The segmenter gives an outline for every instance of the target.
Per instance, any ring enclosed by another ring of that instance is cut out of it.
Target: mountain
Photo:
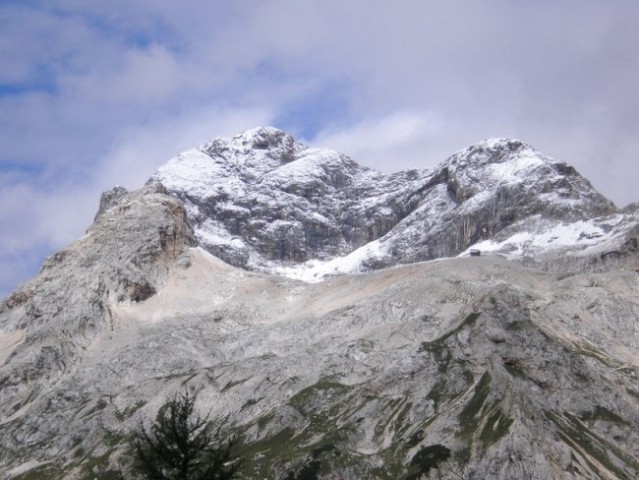
[[[331,150],[306,147],[278,129],[259,128],[182,153],[159,169],[141,190],[130,192],[118,187],[104,193],[94,222],[84,237],[47,260],[38,276],[12,293],[0,306],[0,476],[11,478],[115,478],[115,468],[129,466],[128,441],[141,420],[152,418],[167,397],[187,386],[198,391],[199,407],[241,438],[245,479],[282,478],[306,465],[308,478],[456,479],[549,478],[636,478],[639,474],[639,328],[639,255],[639,211],[634,205],[620,211],[572,168],[514,140],[488,140],[457,153],[436,168],[383,175]]]
[[[619,239],[634,238],[627,225],[636,225],[636,216],[621,214],[612,203],[593,189],[589,182],[569,166],[541,154],[522,142],[504,139],[488,140],[457,153],[439,166],[429,170],[411,170],[388,175],[360,166],[348,157],[331,150],[306,147],[281,130],[260,127],[229,139],[219,138],[202,147],[182,153],[159,169],[152,178],[184,202],[200,246],[232,265],[253,270],[278,273],[307,280],[337,273],[348,273],[459,255],[474,245],[479,249],[521,259],[569,250],[580,258],[595,251],[591,247],[610,241],[599,253],[618,250]]]

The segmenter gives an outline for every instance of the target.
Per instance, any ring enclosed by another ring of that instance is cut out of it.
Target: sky
[[[138,189],[158,167],[176,154],[219,136],[229,136],[257,126],[273,125],[312,145],[329,147],[350,155],[359,163],[385,171],[433,167],[458,150],[488,137],[519,138],[546,154],[574,165],[596,188],[620,206],[639,200],[636,189],[639,167],[639,5],[636,0],[539,0],[535,2],[496,0],[457,1],[391,0],[152,0],[89,2],[82,0],[0,0],[0,294],[0,298],[36,274],[44,258],[81,236],[91,223],[102,191],[116,185]]]

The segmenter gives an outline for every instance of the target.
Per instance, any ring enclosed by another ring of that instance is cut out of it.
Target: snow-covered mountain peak
[[[531,146],[519,140],[504,138],[494,138],[484,140],[459,151],[454,154],[445,162],[454,168],[482,168],[488,165],[506,163],[515,163],[523,159],[534,160],[537,164],[550,162],[553,160],[538,152]]]
[[[286,149],[296,145],[300,148],[305,148],[305,146],[298,142],[289,134],[274,127],[266,126],[249,129],[232,137],[216,137],[201,148],[206,151],[210,149],[214,150],[218,150],[226,148],[238,151],[250,152],[252,150]]]
[[[251,182],[261,181],[263,176],[283,167],[280,176],[286,176],[299,177],[316,172],[322,169],[328,172],[344,168],[352,170],[354,166],[354,162],[344,155],[326,148],[311,148],[295,139],[290,135],[283,131],[273,127],[260,127],[247,130],[231,138],[218,137],[200,147],[198,151],[209,157],[217,164],[224,165],[230,172],[246,181]],[[184,162],[185,154],[180,154],[177,158]],[[173,160],[169,162],[173,166],[177,163]]]
[[[475,145],[490,149],[507,148],[513,150],[520,147],[524,145],[522,141],[518,139],[509,138],[505,137],[495,137],[491,138],[488,138],[481,141]]]
[[[522,193],[527,190],[531,193],[528,206],[532,203],[545,208],[548,214],[559,213],[563,216],[569,211],[576,217],[589,217],[613,212],[615,208],[613,204],[595,191],[591,184],[572,167],[536,151],[532,146],[518,140],[504,139],[489,139],[462,150],[450,157],[444,164],[448,170],[451,178],[450,184],[462,202],[478,194],[487,195],[499,194],[501,190],[508,189]]]
[[[257,148],[263,148],[268,144],[282,140],[291,140],[295,141],[295,139],[286,132],[275,127],[269,126],[261,126],[245,130],[231,138],[244,143],[252,143]]]
[[[182,153],[170,160],[155,173],[151,180],[159,180],[171,190],[195,193],[199,196],[210,196],[221,190],[235,197],[241,197],[241,192],[258,184],[266,184],[267,188],[307,190],[309,185],[315,185],[319,181],[331,184],[348,182],[344,175],[354,174],[358,170],[367,171],[346,156],[325,148],[310,148],[283,131],[272,127],[260,127],[251,129],[232,137],[218,137],[199,147]]]
[[[152,179],[161,182],[169,192],[183,200],[200,245],[211,253],[236,266],[306,278],[368,269],[458,255],[476,244],[492,240],[503,231],[511,236],[561,224],[573,224],[577,236],[593,229],[584,225],[594,218],[617,213],[617,209],[570,166],[542,154],[522,141],[503,138],[485,140],[456,153],[435,168],[400,172],[389,175],[361,166],[347,156],[326,148],[311,148],[295,140],[291,135],[272,127],[259,127],[229,138],[217,138],[201,147],[180,154],[158,170]]]
[[[529,145],[518,140],[502,138],[485,140],[462,150],[453,155],[446,161],[445,165],[453,179],[453,184],[461,190],[463,200],[467,199],[480,192],[491,192],[507,185],[529,186],[535,184],[544,183],[548,191],[555,190],[554,183],[562,181],[566,174],[574,171],[557,162],[553,159],[542,154]],[[571,188],[576,186],[571,183],[564,185]],[[592,187],[588,185],[587,190],[591,191]]]

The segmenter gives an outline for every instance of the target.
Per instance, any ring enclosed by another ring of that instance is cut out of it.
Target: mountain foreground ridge
[[[639,474],[639,210],[635,204],[621,210],[600,194],[573,167],[553,159],[516,140],[491,139],[458,152],[435,168],[384,175],[332,150],[308,147],[282,131],[266,127],[215,140],[171,159],[137,192],[117,187],[103,194],[95,221],[80,240],[46,260],[38,276],[12,293],[0,306],[0,476],[11,478],[115,478],[115,470],[129,468],[128,441],[141,420],[153,418],[166,397],[186,386],[198,391],[200,407],[242,440],[243,479],[284,478],[306,466],[315,478],[465,478],[637,478]]]

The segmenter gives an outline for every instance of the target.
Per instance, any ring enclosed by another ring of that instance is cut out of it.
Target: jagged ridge
[[[480,242],[483,249],[519,257],[570,248],[584,248],[611,238],[624,237],[630,217],[621,215],[612,203],[593,189],[590,183],[571,167],[541,154],[520,141],[503,139],[489,140],[460,151],[434,169],[406,171],[388,175],[363,167],[344,155],[328,149],[311,148],[299,143],[282,131],[272,128],[258,128],[231,138],[218,138],[200,148],[180,154],[158,170],[151,180],[162,182],[170,192],[184,201],[199,242],[204,248],[232,265],[308,279],[320,279],[326,274],[352,272],[459,255]],[[534,246],[526,239],[519,240],[517,235],[554,229],[560,230],[561,241]]]

